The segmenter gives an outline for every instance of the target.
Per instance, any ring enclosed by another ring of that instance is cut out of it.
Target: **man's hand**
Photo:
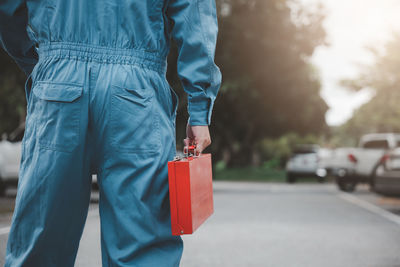
[[[196,145],[196,151],[198,154],[200,153],[207,147],[211,144],[211,140],[208,126],[207,125],[203,126],[191,126],[188,122],[186,129],[186,134],[187,136],[185,140],[184,138],[184,145],[187,146],[192,145]]]

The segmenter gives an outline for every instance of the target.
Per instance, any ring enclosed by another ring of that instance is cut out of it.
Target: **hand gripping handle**
[[[196,145],[188,145],[190,146],[185,146],[184,149],[184,155],[186,158],[192,156],[197,156]]]

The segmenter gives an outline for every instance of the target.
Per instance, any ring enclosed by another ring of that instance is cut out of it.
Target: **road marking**
[[[338,195],[340,196],[339,197],[349,202],[367,210],[384,218],[396,224],[400,225],[400,216],[398,216],[384,209],[370,203],[366,201],[360,199],[348,193],[342,193]]]
[[[92,218],[98,216],[98,209],[90,209],[88,212],[87,218]],[[10,230],[11,226],[7,226],[7,227],[0,228],[0,236],[8,234]]]

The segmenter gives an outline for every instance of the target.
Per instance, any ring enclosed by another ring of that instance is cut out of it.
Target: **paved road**
[[[355,194],[351,195],[338,192],[334,185],[306,184],[287,185],[281,184],[237,183],[218,182],[214,184],[215,194],[215,214],[192,236],[184,236],[185,249],[181,267],[226,266],[261,266],[275,266],[347,267],[391,267],[400,266],[400,217],[394,214],[400,211],[400,200],[379,197],[362,188]],[[101,266],[99,238],[99,221],[96,203],[92,203],[77,259],[76,267]],[[0,263],[2,263],[7,234],[2,235],[0,230]],[[393,211],[389,212],[379,207]]]

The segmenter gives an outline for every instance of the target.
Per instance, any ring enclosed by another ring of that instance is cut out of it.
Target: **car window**
[[[300,148],[301,149],[297,148],[298,149],[294,149],[294,151],[292,153],[291,158],[301,158],[305,156],[307,157],[312,156],[317,156],[317,151],[313,150],[315,149]]]
[[[368,141],[363,144],[363,148],[372,149],[388,149],[389,147],[388,141],[386,140],[371,140],[373,141]]]
[[[312,154],[317,152],[316,151],[311,149],[295,149],[293,152],[294,155],[308,154]]]

